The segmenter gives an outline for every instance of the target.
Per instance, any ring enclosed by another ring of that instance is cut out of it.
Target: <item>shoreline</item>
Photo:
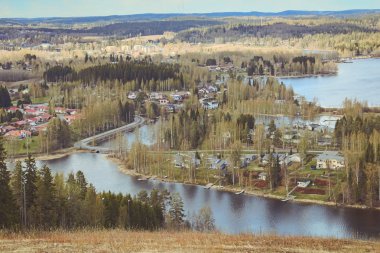
[[[53,152],[49,154],[37,153],[31,153],[32,157],[36,159],[34,160],[44,161],[48,161],[63,158],[70,155],[77,153],[85,153],[89,151],[83,150],[79,150],[74,147],[70,147],[72,148],[61,149]],[[7,160],[16,161],[23,160],[27,158],[29,156],[25,154],[21,154],[23,155],[17,155]]]
[[[118,170],[123,173],[130,176],[135,177],[155,177],[155,180],[159,180],[161,182],[171,183],[175,183],[194,186],[204,187],[205,185],[194,183],[185,182],[181,182],[176,180],[165,178],[161,178],[160,176],[152,175],[146,175],[139,173],[134,170],[127,169],[123,163],[123,161],[116,157],[112,157],[111,155],[106,155],[106,159],[114,163],[118,166]],[[348,208],[352,208],[366,210],[372,209],[375,210],[380,211],[380,207],[372,208],[362,205],[347,205],[337,204],[334,202],[328,201],[324,201],[308,199],[298,199],[296,198],[288,201],[292,202],[304,204],[311,204],[324,206],[335,207]],[[244,195],[279,200],[279,201],[285,198],[274,194],[263,192],[256,190],[246,190],[245,190]],[[224,192],[237,193],[243,189],[239,187],[235,187],[227,186],[222,188],[217,186],[213,186],[209,189],[211,189]]]

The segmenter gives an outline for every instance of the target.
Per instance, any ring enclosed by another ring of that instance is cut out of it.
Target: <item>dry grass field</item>
[[[258,252],[262,253],[271,252],[353,252],[357,253],[362,252],[380,252],[380,241],[365,241],[294,237],[283,237],[268,235],[259,236],[253,235],[229,235],[214,233],[210,234],[206,234],[191,232],[132,232],[121,230],[110,230],[90,231],[82,230],[84,231],[68,232],[59,231],[51,232],[37,232],[24,234],[0,233],[0,252],[209,252]]]

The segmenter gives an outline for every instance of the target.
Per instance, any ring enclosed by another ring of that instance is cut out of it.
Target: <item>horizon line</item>
[[[331,10],[312,10],[298,9],[300,10],[294,9],[287,9],[280,11],[275,12],[261,11],[226,11],[204,12],[154,12],[138,13],[122,14],[100,15],[94,15],[72,16],[47,16],[25,17],[1,17],[0,20],[14,19],[21,20],[45,19],[58,18],[90,18],[113,17],[123,17],[145,15],[192,15],[197,16],[215,14],[251,14],[255,13],[260,14],[279,14],[287,12],[301,12],[322,13],[328,13],[347,12],[351,11],[364,12],[380,12],[380,9],[353,9]]]

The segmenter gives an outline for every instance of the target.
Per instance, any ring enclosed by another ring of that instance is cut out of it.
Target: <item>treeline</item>
[[[300,38],[307,35],[324,34],[334,35],[343,34],[349,34],[354,32],[373,33],[378,32],[377,29],[360,26],[355,24],[343,23],[330,23],[315,25],[305,25],[281,23],[276,23],[272,24],[262,25],[242,24],[221,26],[216,26],[203,29],[193,29],[181,32],[177,34],[176,39],[183,41],[194,43],[205,42],[215,42],[215,39],[221,38],[226,42],[231,42],[246,37],[252,37],[263,38],[270,37],[283,39]]]
[[[330,62],[322,62],[320,57],[310,56],[296,56],[292,58],[282,57],[275,54],[272,59],[265,59],[261,56],[255,56],[247,63],[243,61],[241,67],[247,69],[247,73],[249,76],[256,75],[286,76],[303,75],[310,74],[312,75],[319,74],[336,73],[337,70],[336,67],[332,66]]]

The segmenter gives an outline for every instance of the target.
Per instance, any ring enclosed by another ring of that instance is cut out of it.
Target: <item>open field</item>
[[[0,234],[0,251],[3,252],[379,252],[380,248],[380,242],[328,239],[321,239],[298,237],[281,237],[269,235],[262,236],[256,235],[227,235],[215,233],[210,234],[206,234],[191,232],[132,232],[121,230],[102,231],[54,232],[37,232],[25,234]]]

